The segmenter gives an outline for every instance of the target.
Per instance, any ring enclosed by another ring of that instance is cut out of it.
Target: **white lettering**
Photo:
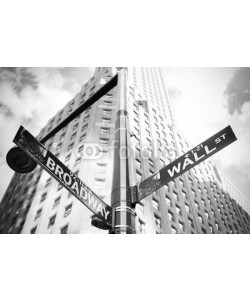
[[[46,165],[50,170],[54,171],[55,167],[55,163],[52,158],[48,157],[48,159]]]
[[[55,174],[57,176],[62,180],[63,170],[59,165],[56,165]]]
[[[102,203],[99,203],[97,209],[97,211],[100,211],[103,216],[103,208],[101,204]]]
[[[76,191],[77,194],[79,194],[79,188],[77,182],[75,181],[72,186],[71,189]]]
[[[107,212],[103,206],[103,210],[105,218],[107,219],[107,218],[110,213],[108,210]]]
[[[208,149],[208,146],[205,146],[205,152],[208,154],[216,150],[216,148],[214,148],[211,150]]]
[[[180,171],[181,164],[179,163],[177,168],[175,165],[171,171],[169,168],[168,172],[171,177],[173,177],[175,172],[177,173],[181,172]]]
[[[81,187],[80,191],[80,195],[86,202],[87,198],[87,194],[86,190],[82,187]]]
[[[193,164],[193,161],[188,158],[186,158],[184,162],[182,170],[183,169],[184,170],[185,169],[187,165],[192,164]]]
[[[88,201],[89,205],[91,205],[95,211],[95,209],[97,204],[97,200],[92,196],[89,194],[88,195]]]
[[[72,179],[68,173],[64,173],[63,178],[64,182],[68,185],[70,186],[72,182]],[[68,177],[68,181],[67,179]]]
[[[197,161],[204,157],[206,155],[202,155],[201,157],[198,157],[197,153],[194,153],[194,157],[196,161]]]

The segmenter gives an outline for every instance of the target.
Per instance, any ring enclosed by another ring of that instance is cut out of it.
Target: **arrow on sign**
[[[141,200],[149,195],[169,182],[181,175],[209,157],[221,150],[233,142],[237,140],[237,139],[231,127],[228,126],[216,134],[197,146],[168,165],[153,175],[142,182],[137,186],[138,195],[137,196],[137,201]]]
[[[56,157],[49,151],[34,137],[21,125],[13,141],[18,146],[41,166],[45,170],[63,186],[81,202],[93,212],[98,218],[102,220],[109,226],[111,221],[111,208],[87,186],[71,171]]]

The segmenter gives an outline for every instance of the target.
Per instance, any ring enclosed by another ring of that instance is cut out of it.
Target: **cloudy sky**
[[[250,199],[250,161],[249,157],[250,137],[250,68],[163,68],[163,72],[168,88],[169,96],[173,105],[177,125],[189,141],[195,145],[201,142],[225,127],[231,125],[237,137],[238,141],[229,146],[214,156],[215,162],[231,181],[240,189],[242,193]],[[21,123],[35,135],[36,135],[52,116],[79,92],[81,85],[87,81],[94,72],[94,68],[0,68],[0,172],[1,176],[0,187],[0,200],[4,193],[13,173],[7,165],[5,157],[8,151],[13,145],[12,140]]]

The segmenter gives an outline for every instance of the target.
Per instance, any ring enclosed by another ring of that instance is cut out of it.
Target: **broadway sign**
[[[138,197],[137,201],[139,201],[146,197],[172,180],[194,167],[198,164],[219,151],[238,139],[236,137],[230,126],[228,126],[216,134],[188,152],[177,159],[156,173],[139,184],[138,189]]]
[[[50,152],[34,137],[26,130],[21,126],[18,131],[13,141],[18,146],[40,165],[44,169],[62,185],[72,194],[87,207],[96,215],[106,223],[110,226],[111,218],[111,207],[104,202],[88,187],[57,158]]]

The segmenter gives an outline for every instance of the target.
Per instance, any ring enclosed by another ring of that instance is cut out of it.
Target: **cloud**
[[[242,113],[242,108],[245,102],[250,102],[250,68],[240,68],[240,69],[236,71],[231,79],[227,85],[226,89],[224,92],[227,102],[227,107],[230,114],[233,115],[235,112]]]
[[[169,86],[168,89],[168,94],[171,100],[174,101],[178,100],[182,95],[182,91],[178,88],[174,86]]]
[[[0,82],[9,82],[14,90],[19,96],[23,90],[28,87],[35,89],[38,87],[38,83],[36,80],[36,76],[30,72],[29,72],[27,68],[15,68],[4,67],[0,68]]]
[[[9,107],[3,103],[0,102],[0,114],[2,114],[6,116],[7,117],[12,117],[13,115],[13,113]]]

